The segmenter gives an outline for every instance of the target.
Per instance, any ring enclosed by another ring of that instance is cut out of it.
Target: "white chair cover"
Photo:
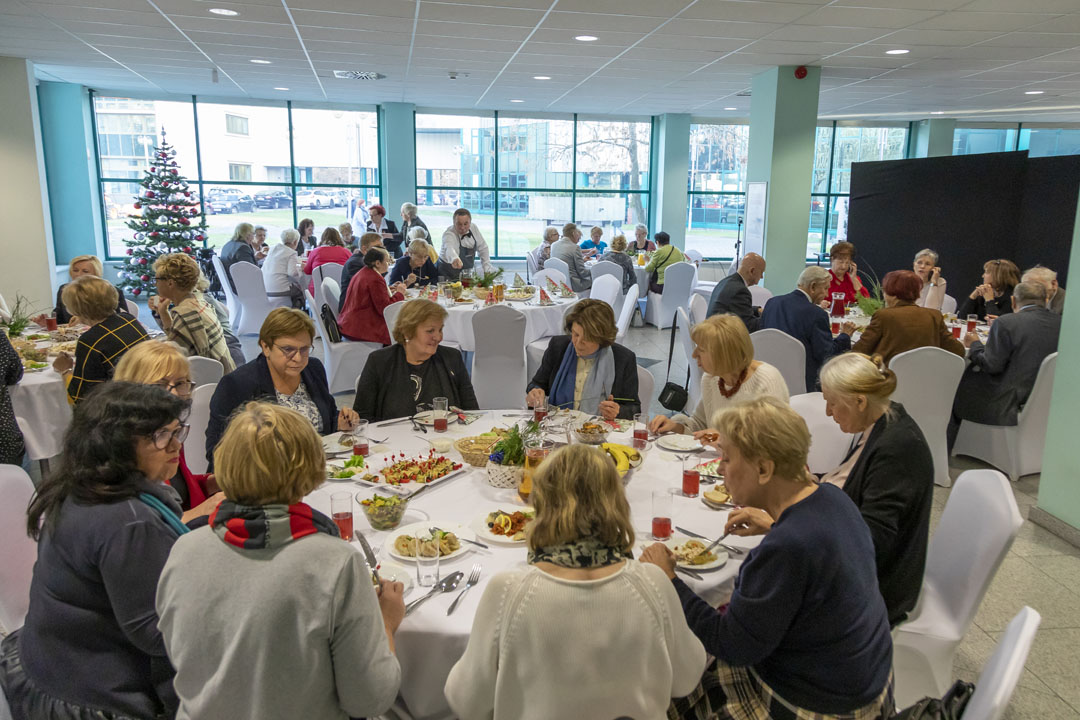
[[[407,301],[402,301],[394,302],[384,308],[383,314],[386,325],[391,338],[393,338],[393,332],[397,317]]]
[[[189,470],[194,474],[201,474],[206,472],[208,467],[208,461],[206,457],[206,432],[210,417],[209,405],[217,383],[203,384],[195,388],[191,396],[191,407],[188,422],[190,428],[188,436],[184,443],[184,457]]]
[[[471,372],[479,408],[486,409],[520,407],[523,403],[527,380],[526,375],[525,342],[526,318],[524,313],[508,306],[494,305],[482,309],[473,315],[472,323],[476,346]]]
[[[125,298],[125,303],[127,310],[128,314],[132,315],[136,320],[139,318],[140,311],[139,307],[135,302],[130,299]]]
[[[661,329],[670,328],[675,317],[676,308],[688,308],[691,292],[696,282],[697,268],[690,262],[680,262],[667,267],[665,274],[664,290],[662,294],[649,292],[646,307],[644,320],[648,324],[652,324]]]
[[[617,280],[621,291],[621,287],[624,273],[622,267],[611,261],[600,261],[591,266],[590,271],[594,286],[598,278],[607,275],[611,276]]]
[[[957,307],[957,302],[955,298],[945,294],[943,301],[941,311],[944,314],[955,314]]]
[[[749,335],[754,347],[754,359],[773,365],[782,375],[792,396],[806,393],[805,346],[798,340],[777,329],[770,328],[754,332]]]
[[[1042,363],[1030,396],[1020,412],[1017,426],[997,426],[985,425],[964,420],[961,425],[952,454],[972,456],[986,462],[1006,473],[1013,482],[1023,475],[1041,472],[1052,390],[1058,352],[1046,356]]]
[[[638,308],[638,288],[636,284],[629,289],[623,301],[622,306],[617,321],[617,331],[616,342],[623,344],[634,313]]]
[[[851,447],[853,439],[852,435],[844,432],[834,420],[826,415],[824,398],[821,392],[815,392],[790,396],[790,405],[805,421],[811,434],[811,444],[807,464],[811,472],[821,474],[834,470],[842,463]]]
[[[684,250],[684,255],[688,260],[692,262],[696,265],[703,260],[703,256],[701,252],[695,249]]]
[[[340,283],[332,278],[325,278],[322,283],[322,290],[323,302],[328,303],[336,317],[338,314],[338,309],[341,293]]]
[[[614,314],[616,314],[621,305],[621,280],[605,273],[594,279],[593,285],[591,291],[590,298],[605,301],[612,309]]]
[[[527,274],[529,278],[533,277],[539,270],[535,256],[530,252],[526,252]]]
[[[215,253],[211,258],[212,264],[217,274],[224,293],[226,298],[226,305],[233,330],[239,327],[239,323],[242,312],[242,308],[238,298],[232,288],[229,282],[229,277],[219,256]]]
[[[949,473],[946,433],[956,389],[964,372],[965,364],[962,358],[941,348],[931,347],[921,347],[895,355],[888,366],[897,374],[897,388],[891,399],[902,404],[919,426],[932,452],[935,474],[935,484],[945,487],[952,485]]]
[[[34,564],[37,556],[37,544],[26,534],[26,517],[27,509],[34,491],[32,480],[22,468],[14,465],[0,465],[0,497],[4,498],[0,505],[0,626],[9,633],[23,626],[29,603],[29,594]]]
[[[693,326],[705,320],[707,315],[708,305],[706,299],[696,292],[691,295],[690,302],[689,317]]]
[[[713,291],[718,283],[717,281],[698,281],[695,285],[693,294],[700,296],[707,304],[711,297]]]
[[[694,349],[694,343],[690,335],[691,323],[685,308],[677,308],[679,339],[683,349],[689,371],[690,379],[688,391],[688,400],[686,406],[691,412],[698,407],[702,395],[701,384],[703,373],[692,356]],[[675,382],[682,381],[681,375],[675,375]]]
[[[329,387],[332,394],[355,391],[357,381],[370,353],[382,347],[380,343],[352,341],[331,342],[322,319],[321,313],[314,313],[314,319],[323,343],[323,362],[326,368]],[[324,283],[324,296],[338,284],[331,278],[325,278]],[[309,303],[315,303],[311,293],[304,290]]]
[[[640,400],[642,412],[651,415],[650,408],[653,400],[655,381],[652,375],[647,369],[637,364],[638,386],[638,396]]]
[[[755,307],[763,307],[767,301],[773,297],[773,293],[759,284],[750,287],[749,289],[752,297],[752,305]]]
[[[978,679],[975,690],[963,712],[963,720],[1000,720],[1004,715],[1016,686],[1024,669],[1025,663],[1041,622],[1041,616],[1032,608],[1025,606],[1010,622]]]
[[[953,658],[961,641],[971,625],[986,592],[1023,522],[1009,483],[1001,473],[987,469],[965,471],[961,474],[951,492],[935,532],[930,540],[922,587],[918,603],[909,620],[894,631],[894,669],[898,707],[908,706],[924,696],[941,697],[952,683]]]
[[[568,283],[568,279],[570,276],[569,266],[566,262],[558,258],[552,257],[545,261],[544,266],[544,270],[555,270],[562,274],[564,281]]]
[[[322,305],[325,301],[322,295],[322,281],[328,277],[334,279],[340,285],[340,281],[344,266],[338,263],[326,263],[313,269],[312,277],[312,281],[314,288],[314,297],[317,304],[310,309],[314,312],[320,312]],[[336,314],[338,309],[336,305],[331,308]]]
[[[242,308],[240,324],[236,331],[238,335],[256,335],[260,332],[261,326],[269,312],[277,307],[291,307],[291,300],[287,297],[267,297],[261,269],[252,263],[238,262],[231,266],[232,277],[236,287],[238,298]]]
[[[194,383],[196,388],[210,384],[216,384],[224,376],[224,368],[222,363],[215,359],[198,356],[192,356],[188,358],[191,371],[191,378]]]
[[[531,284],[537,287],[546,288],[548,277],[558,283],[568,283],[567,274],[559,270],[547,267],[551,261],[545,261],[545,268],[537,272],[531,279]]]

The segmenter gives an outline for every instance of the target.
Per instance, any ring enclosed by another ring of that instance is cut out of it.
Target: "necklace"
[[[722,377],[718,378],[718,390],[724,398],[730,398],[738,392],[745,380],[747,376],[749,368],[745,368],[740,375],[738,381],[733,386],[730,391],[727,390],[725,382]]]

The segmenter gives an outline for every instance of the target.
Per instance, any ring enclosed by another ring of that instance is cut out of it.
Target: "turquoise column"
[[[655,154],[656,164],[653,168],[653,206],[652,219],[653,231],[665,231],[670,235],[671,243],[680,248],[685,247],[689,154],[690,114],[665,114],[656,117],[656,134],[657,150]],[[632,239],[632,231],[627,235]]]
[[[821,68],[807,67],[805,77],[798,79],[795,66],[778,66],[753,77],[749,135],[748,182],[768,182],[765,231],[765,255],[767,263],[764,285],[774,293],[790,292],[805,266],[810,193]]]
[[[387,218],[399,223],[398,210],[402,203],[416,201],[416,174],[414,105],[409,103],[386,103],[380,106],[380,170],[381,202],[387,209]]]
[[[84,254],[98,254],[103,249],[96,167],[88,91],[82,86],[73,83],[41,82],[38,87],[42,139],[55,248],[56,263],[64,265],[73,257]]]
[[[943,118],[917,121],[914,128],[914,151],[913,156],[918,158],[951,156],[953,151],[953,137],[956,125],[956,120]]]

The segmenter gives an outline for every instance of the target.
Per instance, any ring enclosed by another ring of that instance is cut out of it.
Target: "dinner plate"
[[[526,539],[515,540],[504,535],[498,535],[492,532],[487,523],[488,514],[501,510],[511,513],[518,511],[525,512],[533,512],[535,517],[535,510],[531,507],[503,507],[493,508],[476,517],[470,526],[476,532],[477,536],[480,541],[512,546],[521,546],[525,545]]]
[[[384,549],[387,554],[397,560],[409,563],[415,562],[415,558],[400,555],[394,548],[394,542],[400,535],[427,536],[431,527],[437,527],[443,531],[452,532],[460,539],[476,540],[476,535],[473,531],[461,524],[447,521],[430,520],[414,523],[400,527],[390,532],[384,544]],[[441,556],[440,562],[451,560],[469,551],[471,544],[462,541],[459,548],[450,554]]]
[[[420,412],[413,416],[413,419],[419,424],[431,427],[434,427],[434,421],[432,416],[433,412],[429,410]],[[448,425],[459,421],[456,413],[448,411],[447,415]]]
[[[351,451],[352,445],[351,440],[348,445],[343,445],[339,443],[339,439],[345,434],[341,432],[336,432],[320,437],[325,453],[329,455],[337,455]]]
[[[696,452],[704,448],[692,435],[672,434],[661,436],[656,440],[656,444],[660,447],[665,450],[676,452]]]
[[[717,569],[725,565],[728,559],[728,553],[722,548],[718,546],[710,552],[716,555],[716,559],[710,562],[702,564],[692,564],[680,561],[677,563],[681,567],[697,571],[705,571]],[[690,540],[696,540],[707,546],[710,541],[692,538],[682,535],[674,535],[663,543],[669,548],[674,550],[674,548]]]

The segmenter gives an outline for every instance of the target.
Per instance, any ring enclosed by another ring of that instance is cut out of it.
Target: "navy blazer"
[[[392,285],[399,281],[405,282],[409,274],[416,274],[417,280],[412,287],[418,287],[438,284],[438,272],[435,265],[428,258],[420,269],[411,268],[410,256],[407,254],[397,260],[390,272],[388,283]]]
[[[261,352],[256,358],[225,375],[218,383],[210,402],[210,417],[206,433],[206,454],[211,472],[213,468],[213,453],[224,432],[233,413],[240,407],[250,401],[260,400],[276,403],[276,392],[265,356]],[[337,431],[338,408],[330,392],[324,367],[319,359],[310,356],[307,367],[301,372],[301,379],[319,410],[323,426],[323,435]]]
[[[759,315],[753,307],[752,295],[742,276],[735,272],[722,279],[716,286],[711,294],[707,316],[726,313],[734,314],[743,322],[749,332],[753,332],[759,329]]]
[[[817,386],[820,369],[830,357],[848,351],[851,345],[850,337],[842,332],[834,339],[831,333],[829,314],[822,308],[812,303],[803,291],[797,289],[788,294],[775,296],[767,301],[762,313],[760,324],[761,329],[778,329],[800,341],[806,350],[805,365],[807,392],[813,392]]]

